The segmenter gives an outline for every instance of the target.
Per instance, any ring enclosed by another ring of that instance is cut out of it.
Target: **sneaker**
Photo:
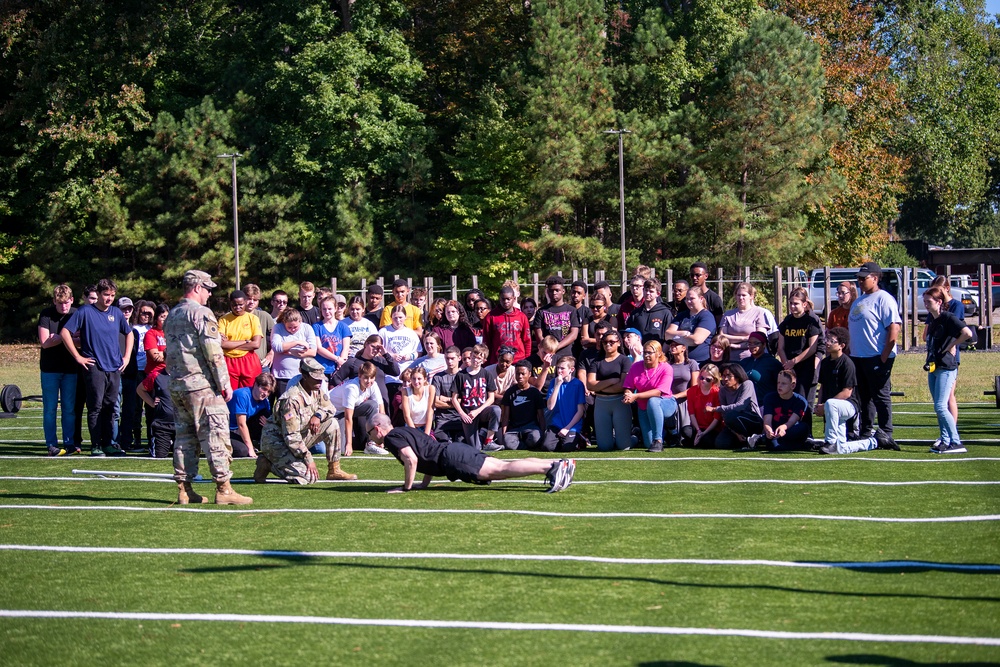
[[[885,449],[889,450],[900,451],[899,447],[890,436],[885,433],[882,429],[876,428],[873,436],[876,441],[878,449]]]
[[[96,448],[91,450],[90,455],[92,457],[104,457],[107,455],[100,448]]]
[[[564,483],[566,471],[566,459],[561,459],[552,463],[546,475],[546,482],[550,485],[546,492],[553,493],[561,490]]]
[[[810,447],[812,451],[817,452],[823,447],[827,444],[824,440],[819,439],[810,437],[806,439],[806,444]]]
[[[933,450],[938,449],[940,448],[942,444],[942,440],[938,437],[932,444],[930,449]]]
[[[368,441],[363,452],[368,455],[376,455],[380,456],[384,455],[388,455],[388,451],[374,442],[372,441]]]
[[[951,454],[966,453],[967,449],[960,443],[952,443],[946,444],[942,443],[939,447],[930,449],[931,453],[942,454]]]
[[[834,443],[824,443],[824,445],[816,449],[817,453],[831,455],[838,454],[838,446]]]
[[[658,453],[663,451],[664,447],[662,440],[657,439],[653,441],[648,449],[649,452],[654,453]]]
[[[54,457],[63,456],[67,453],[65,449],[58,447],[52,446],[48,446],[48,457]]]
[[[77,455],[82,455],[82,451],[80,447],[76,446],[66,446],[66,456]]]
[[[493,452],[502,451],[505,449],[503,445],[493,441],[486,441],[482,446],[482,451],[487,452]]]
[[[120,447],[116,446],[112,446],[104,449],[103,451],[106,456],[113,457],[123,457],[127,455]]]
[[[562,485],[553,492],[564,490],[569,487],[572,482],[575,471],[575,460],[570,459],[568,460],[564,460],[563,471],[564,469],[563,481]]]
[[[754,434],[752,435],[748,436],[746,446],[736,451],[743,452],[747,452],[754,451],[758,442],[762,436],[761,434]]]

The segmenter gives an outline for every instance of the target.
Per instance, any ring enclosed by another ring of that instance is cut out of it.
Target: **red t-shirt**
[[[703,394],[700,388],[690,388],[687,394],[687,399],[689,415],[697,422],[699,429],[703,431],[709,427],[713,421],[720,418],[718,412],[709,413],[704,408],[710,405],[717,408],[720,405],[719,400],[719,385],[713,385],[711,390],[707,395]]]
[[[165,353],[166,343],[164,332],[154,328],[147,331],[144,336],[143,343],[144,350],[158,350],[162,353]],[[144,370],[147,376],[155,379],[155,375],[159,373],[166,366],[163,362],[156,364],[148,354],[146,360],[146,366]]]

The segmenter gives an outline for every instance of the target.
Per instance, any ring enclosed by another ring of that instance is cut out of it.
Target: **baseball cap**
[[[338,293],[333,297],[336,303],[341,304],[346,304],[347,303],[346,298],[343,294]]]
[[[642,335],[640,331],[635,328],[627,328],[621,331],[621,335],[629,334],[633,334],[641,338]]]
[[[200,284],[209,289],[213,289],[217,286],[208,273],[200,270],[189,270],[184,274],[183,281],[185,285],[196,286]]]
[[[127,307],[134,307],[133,301],[127,297],[120,297],[117,305],[119,309],[123,309]]]
[[[325,379],[325,372],[323,366],[321,365],[311,357],[301,359],[299,367],[300,373],[304,376],[308,376],[316,380],[321,380]]]
[[[881,275],[882,271],[880,266],[875,262],[864,262],[859,269],[856,276],[858,278],[864,278],[872,274]]]

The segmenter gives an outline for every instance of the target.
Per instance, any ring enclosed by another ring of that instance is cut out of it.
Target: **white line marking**
[[[878,458],[856,454],[848,455],[820,456],[811,455],[804,453],[796,456],[786,456],[766,454],[754,456],[680,456],[676,457],[647,454],[640,456],[614,456],[590,457],[577,455],[576,463],[635,461],[641,461],[653,463],[668,463],[692,461],[754,462],[832,462],[863,461],[883,463],[935,463],[1000,461],[1000,456],[990,457],[942,456],[928,454],[926,458]],[[0,455],[0,460],[32,460],[38,462],[65,462],[69,460],[80,461],[90,459],[86,455],[73,457],[51,457],[40,455]],[[157,458],[130,455],[119,459],[101,460],[101,465],[107,465],[115,461],[131,462],[136,461],[152,461],[169,463],[170,459]],[[381,456],[366,456],[354,455],[344,460],[349,463],[355,461],[394,461],[393,457]],[[251,461],[251,459],[236,459],[236,461]],[[963,440],[964,445],[975,441]],[[557,456],[543,457],[555,460]],[[1000,442],[1000,441],[978,441],[980,442]],[[921,441],[929,445],[931,441]]]
[[[608,557],[569,555],[508,554],[477,554],[418,552],[289,551],[273,550],[183,548],[103,547],[0,544],[0,551],[56,552],[61,553],[96,553],[178,555],[225,555],[282,558],[327,558],[382,559],[507,561],[558,562],[582,562],[630,565],[757,566],[820,569],[858,569],[862,570],[903,569],[975,572],[1000,572],[1000,565],[990,564],[943,563],[927,561],[876,561],[872,562],[788,561],[761,559],[713,559],[679,558],[669,559]]]
[[[729,636],[792,640],[837,640],[863,642],[920,643],[1000,646],[1000,638],[936,635],[918,635],[839,632],[800,632],[739,629],[655,626],[477,621],[385,619],[249,614],[207,614],[185,613],[59,611],[50,610],[0,610],[0,617],[65,619],[70,618],[157,621],[216,621],[245,623],[252,622],[391,627],[470,629],[518,631],[555,631],[633,634]]]
[[[884,487],[933,485],[983,486],[1000,485],[1000,481],[981,480],[977,481],[955,480],[877,481],[837,480],[792,480],[770,479],[708,480],[623,480],[574,480],[573,486],[614,484],[635,485],[717,485],[740,484],[813,485],[877,486]],[[73,481],[134,482],[138,483],[161,482],[174,483],[172,474],[102,471],[98,472],[80,471],[73,472],[87,472],[88,476],[71,477],[61,476],[0,476],[0,480],[23,481]],[[382,484],[399,485],[400,479],[360,479],[356,480],[317,480],[317,484]],[[544,480],[511,479],[498,482],[504,484],[544,485]],[[446,480],[435,480],[434,485],[460,484]],[[249,483],[250,479],[241,479],[233,478],[234,483]],[[269,479],[268,483],[283,483],[277,479]],[[207,482],[212,480],[197,480]]]
[[[234,515],[290,513],[305,513],[326,514],[351,513],[474,515],[507,515],[570,518],[636,518],[659,519],[780,519],[869,522],[882,523],[938,523],[1000,521],[1000,514],[933,517],[878,517],[796,514],[780,514],[678,513],[674,514],[629,512],[615,513],[577,512],[573,513],[526,510],[424,509],[375,508],[324,508],[220,509],[185,506],[150,507],[92,505],[65,506],[25,504],[21,505],[0,505],[0,510],[118,511],[141,512],[185,512]]]

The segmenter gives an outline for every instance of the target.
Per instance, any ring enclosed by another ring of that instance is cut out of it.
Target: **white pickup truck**
[[[824,275],[824,269],[815,269],[810,272],[809,283],[809,295],[815,306],[815,313],[825,316]],[[839,305],[835,297],[837,285],[844,281],[856,282],[857,268],[830,268],[831,301],[833,309]],[[899,288],[903,273],[902,268],[884,268],[879,286],[890,293],[898,301],[900,293]],[[923,292],[927,290],[937,275],[929,269],[917,268],[917,306],[919,315],[927,314],[922,299]],[[964,304],[966,317],[975,316],[979,309],[978,300],[972,292],[963,287],[951,287],[952,297],[959,300]]]

